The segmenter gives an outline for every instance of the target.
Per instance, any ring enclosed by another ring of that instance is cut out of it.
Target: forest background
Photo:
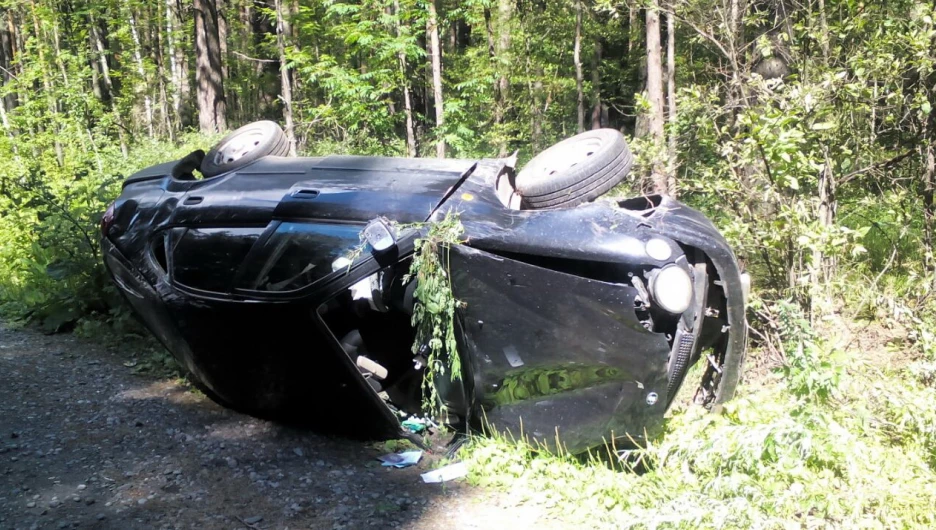
[[[101,267],[97,223],[125,177],[137,169],[210,147],[224,132],[253,121],[270,118],[284,126],[295,153],[315,156],[335,153],[433,157],[493,157],[519,152],[520,163],[557,141],[589,128],[622,129],[638,159],[632,174],[613,194],[669,193],[706,213],[725,234],[752,278],[750,374],[741,396],[723,417],[703,417],[679,408],[663,445],[643,449],[654,472],[607,479],[581,476],[605,471],[509,446],[477,446],[473,454],[481,482],[551,488],[562,468],[584,488],[576,503],[616,522],[641,514],[674,526],[733,521],[740,527],[798,524],[893,527],[932,526],[936,459],[935,231],[936,227],[936,3],[913,0],[561,0],[364,0],[356,3],[327,0],[0,0],[0,312],[8,322],[32,323],[50,331],[140,333]],[[854,348],[859,331],[873,330],[880,339],[872,350]],[[497,459],[509,457],[532,463],[515,469]],[[553,488],[565,500],[578,489]],[[532,464],[540,458],[555,458],[543,469]]]

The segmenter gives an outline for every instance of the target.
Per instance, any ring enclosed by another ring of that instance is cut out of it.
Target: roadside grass
[[[559,518],[576,527],[654,529],[661,528],[936,528],[936,390],[931,356],[914,354],[916,361],[896,369],[861,361],[865,352],[835,349],[808,330],[792,326],[797,332],[785,338],[786,364],[755,384],[740,387],[737,397],[726,405],[721,414],[708,413],[698,407],[679,405],[668,417],[664,434],[647,446],[629,451],[606,449],[584,456],[551,454],[503,437],[473,437],[458,455],[470,466],[470,483],[502,489],[518,503],[530,502],[546,506]]]

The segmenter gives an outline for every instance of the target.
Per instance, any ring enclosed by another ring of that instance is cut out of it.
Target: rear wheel
[[[233,131],[220,140],[205,156],[200,167],[202,173],[206,178],[216,176],[245,166],[265,156],[286,156],[289,152],[289,143],[284,132],[274,121],[258,121],[246,125]]]
[[[622,134],[618,130],[605,128],[584,132],[555,144],[534,157],[516,176],[516,187],[521,197],[522,207],[530,209],[540,209],[569,207],[594,200],[608,191],[628,175],[633,159],[632,155]]]

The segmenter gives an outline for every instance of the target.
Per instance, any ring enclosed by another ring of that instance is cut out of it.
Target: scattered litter
[[[424,483],[439,483],[452,480],[466,476],[468,472],[466,464],[464,462],[460,462],[421,474]]]
[[[416,451],[407,451],[400,453],[392,453],[378,457],[384,467],[389,467],[404,468],[414,465],[419,462],[423,452],[418,450]]]
[[[406,429],[413,433],[420,433],[426,429],[426,421],[420,418],[414,418],[410,418],[402,422],[401,425]]]

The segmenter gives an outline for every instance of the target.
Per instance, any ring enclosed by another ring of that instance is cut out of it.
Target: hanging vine
[[[442,221],[430,224],[426,235],[416,241],[413,259],[405,281],[415,278],[417,283],[414,296],[416,301],[411,322],[416,332],[412,352],[418,355],[426,344],[428,351],[425,373],[423,379],[423,409],[430,414],[441,414],[441,405],[435,386],[435,377],[448,375],[452,381],[461,379],[461,367],[454,330],[455,310],[465,304],[456,300],[452,292],[450,272],[448,268],[448,253],[452,245],[464,243],[460,238],[464,229],[457,214],[448,212]],[[444,260],[441,252],[445,252]]]

